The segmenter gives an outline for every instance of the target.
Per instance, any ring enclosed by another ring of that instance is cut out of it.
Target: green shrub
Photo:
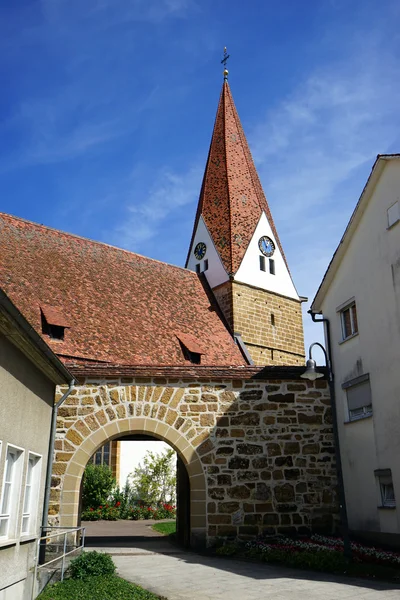
[[[71,561],[70,568],[70,575],[72,579],[78,579],[82,580],[94,576],[105,576],[114,575],[116,568],[112,559],[109,555],[93,551],[91,552],[84,552],[77,558]]]
[[[156,595],[134,584],[128,582],[115,576],[110,576],[106,577],[93,577],[83,580],[69,579],[47,586],[40,595],[37,600],[162,600]]]
[[[112,491],[116,486],[116,481],[112,474],[110,468],[104,465],[98,465],[88,464],[85,470],[83,483],[82,500],[83,510],[89,509],[91,507],[98,507],[107,503]]]
[[[217,555],[226,556],[230,556],[235,554],[238,552],[239,548],[237,544],[232,542],[228,542],[221,546],[220,546],[216,549],[216,553]]]

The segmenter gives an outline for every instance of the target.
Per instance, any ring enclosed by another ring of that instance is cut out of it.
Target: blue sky
[[[28,219],[123,247],[173,264],[184,265],[222,81],[221,59],[224,44],[228,47],[231,88],[299,293],[312,298],[370,172],[376,153],[400,152],[400,3],[396,0],[284,0],[279,3],[268,0],[101,0],[20,0],[0,3],[0,210]],[[322,338],[318,328],[306,317],[306,343]]]

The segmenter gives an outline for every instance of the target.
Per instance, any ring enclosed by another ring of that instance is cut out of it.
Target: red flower
[[[100,506],[99,505],[99,509],[102,509],[104,507]]]
[[[94,509],[92,508],[89,509],[92,513]]]
[[[116,507],[119,507],[121,504],[121,502],[117,502],[116,505]]]

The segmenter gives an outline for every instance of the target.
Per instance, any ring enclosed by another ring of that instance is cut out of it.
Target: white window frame
[[[22,476],[24,461],[25,450],[12,444],[7,443],[6,450],[6,458],[4,468],[2,491],[0,501],[0,542],[9,539],[15,539],[17,521],[20,510],[20,504]],[[10,451],[17,455],[12,468],[10,481],[6,481],[8,468],[8,458]],[[7,505],[3,507],[6,485],[9,486],[9,492]],[[2,521],[6,521],[5,531],[2,533]]]
[[[42,464],[42,456],[33,452],[28,452],[28,456],[26,469],[21,522],[21,536],[28,536],[36,533],[37,517],[37,511],[40,485]],[[30,460],[34,460],[35,461],[30,472]],[[27,527],[24,526],[27,521]],[[29,481],[29,475],[31,476]]]
[[[392,476],[391,469],[379,469],[375,471],[375,473],[379,486],[380,502],[381,500],[380,508],[396,508],[396,501],[395,497],[393,481]]]
[[[389,229],[397,223],[400,219],[400,206],[399,201],[395,201],[392,205],[388,207],[387,212],[387,218],[388,226],[387,228]],[[395,213],[396,211],[391,209],[395,209],[396,206],[397,212],[397,216]]]
[[[358,334],[359,331],[358,326],[358,319],[357,308],[355,300],[353,300],[338,309],[337,309],[340,315],[341,328],[342,336],[342,342]],[[346,335],[345,322],[344,313],[349,309],[350,323],[351,333],[348,335]],[[357,328],[355,331],[355,327],[353,314],[352,307],[354,307],[357,315]]]
[[[342,388],[346,394],[346,405],[348,417],[348,422],[352,422],[361,419],[369,417],[373,415],[372,396],[372,392],[370,382],[369,374],[364,374],[354,379],[347,381],[342,384]],[[369,391],[371,395],[371,404],[365,404],[354,409],[350,409],[349,404],[349,398],[347,392],[353,388],[368,383],[369,387]]]

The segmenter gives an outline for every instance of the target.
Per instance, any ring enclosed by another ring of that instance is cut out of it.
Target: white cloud
[[[298,291],[312,300],[364,185],[377,154],[391,151],[400,141],[400,116],[398,110],[398,99],[400,95],[400,62],[386,51],[383,41],[379,49],[376,40],[369,46],[365,43],[342,60],[311,73],[277,106],[269,111],[263,121],[257,125],[249,137],[252,150],[291,269]],[[310,323],[308,315],[305,322],[306,345],[314,339],[322,336],[321,329]]]
[[[128,249],[137,251],[143,243],[148,241],[155,237],[162,227],[169,229],[166,223],[175,211],[179,211],[178,218],[182,216],[184,207],[195,202],[198,198],[202,173],[202,167],[192,166],[185,174],[177,174],[166,168],[160,170],[152,186],[142,191],[140,199],[135,192],[130,194],[135,196],[129,200],[126,205],[127,216],[123,224],[116,227],[114,236],[118,243]]]

